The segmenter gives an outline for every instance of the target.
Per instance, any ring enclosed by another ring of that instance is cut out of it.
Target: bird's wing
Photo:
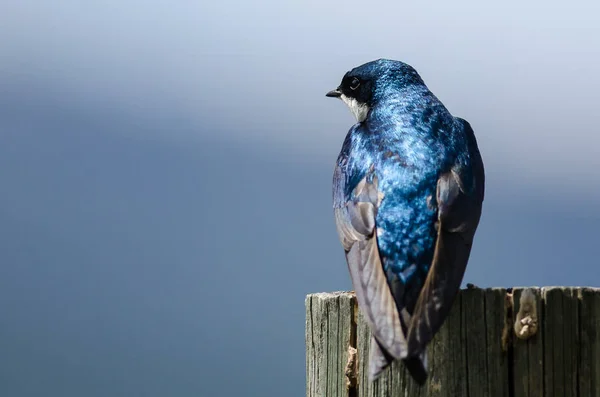
[[[395,302],[389,287],[382,265],[375,233],[375,220],[380,199],[377,176],[371,170],[365,174],[349,195],[345,194],[348,177],[345,165],[347,159],[342,152],[334,173],[334,210],[337,229],[340,239],[345,250],[347,262],[359,306],[369,325],[373,335],[385,350],[393,357],[400,358],[406,356],[406,341]]]
[[[475,231],[479,223],[484,195],[484,167],[472,129],[466,121],[458,119],[468,139],[469,148],[470,166],[465,167],[459,163],[448,172],[440,176],[437,185],[438,219],[438,233],[432,265],[416,304],[407,334],[408,356],[414,356],[422,351],[442,325],[450,310],[460,287],[469,256]]]

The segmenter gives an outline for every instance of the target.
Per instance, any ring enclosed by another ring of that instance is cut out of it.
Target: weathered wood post
[[[306,397],[398,397],[402,396],[537,397],[600,397],[600,288],[543,287],[545,288],[514,288],[511,292],[501,288],[486,289],[470,288],[461,291],[447,320],[428,348],[429,360],[429,379],[422,388],[414,383],[401,364],[396,363],[375,382],[368,382],[366,366],[368,355],[370,333],[357,307],[354,294],[347,292],[310,294],[306,299]]]

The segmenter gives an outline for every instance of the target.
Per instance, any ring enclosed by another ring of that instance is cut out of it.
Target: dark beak
[[[326,94],[326,97],[330,97],[339,98],[342,94],[338,87],[337,89],[330,91]]]

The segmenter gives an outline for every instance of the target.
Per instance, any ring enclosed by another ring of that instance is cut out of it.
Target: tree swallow
[[[340,98],[351,110],[358,122],[349,129],[336,163],[333,180],[333,205],[336,224],[359,305],[372,333],[369,363],[369,378],[374,381],[393,360],[402,360],[414,379],[421,385],[427,380],[426,347],[445,320],[459,291],[480,217],[484,195],[484,167],[473,130],[468,122],[452,115],[428,88],[414,68],[402,62],[380,59],[355,68],[345,74],[339,87],[327,93],[328,97]]]

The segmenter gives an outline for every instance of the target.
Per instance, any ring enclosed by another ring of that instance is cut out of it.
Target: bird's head
[[[402,88],[412,85],[420,85],[424,84],[422,80],[414,68],[409,65],[399,61],[383,59],[379,59],[364,64],[353,69],[346,73],[342,79],[341,83],[336,89],[329,92],[325,95],[328,97],[340,98],[350,109],[356,118],[358,122],[364,121],[367,117],[369,110],[381,100],[402,90]]]

